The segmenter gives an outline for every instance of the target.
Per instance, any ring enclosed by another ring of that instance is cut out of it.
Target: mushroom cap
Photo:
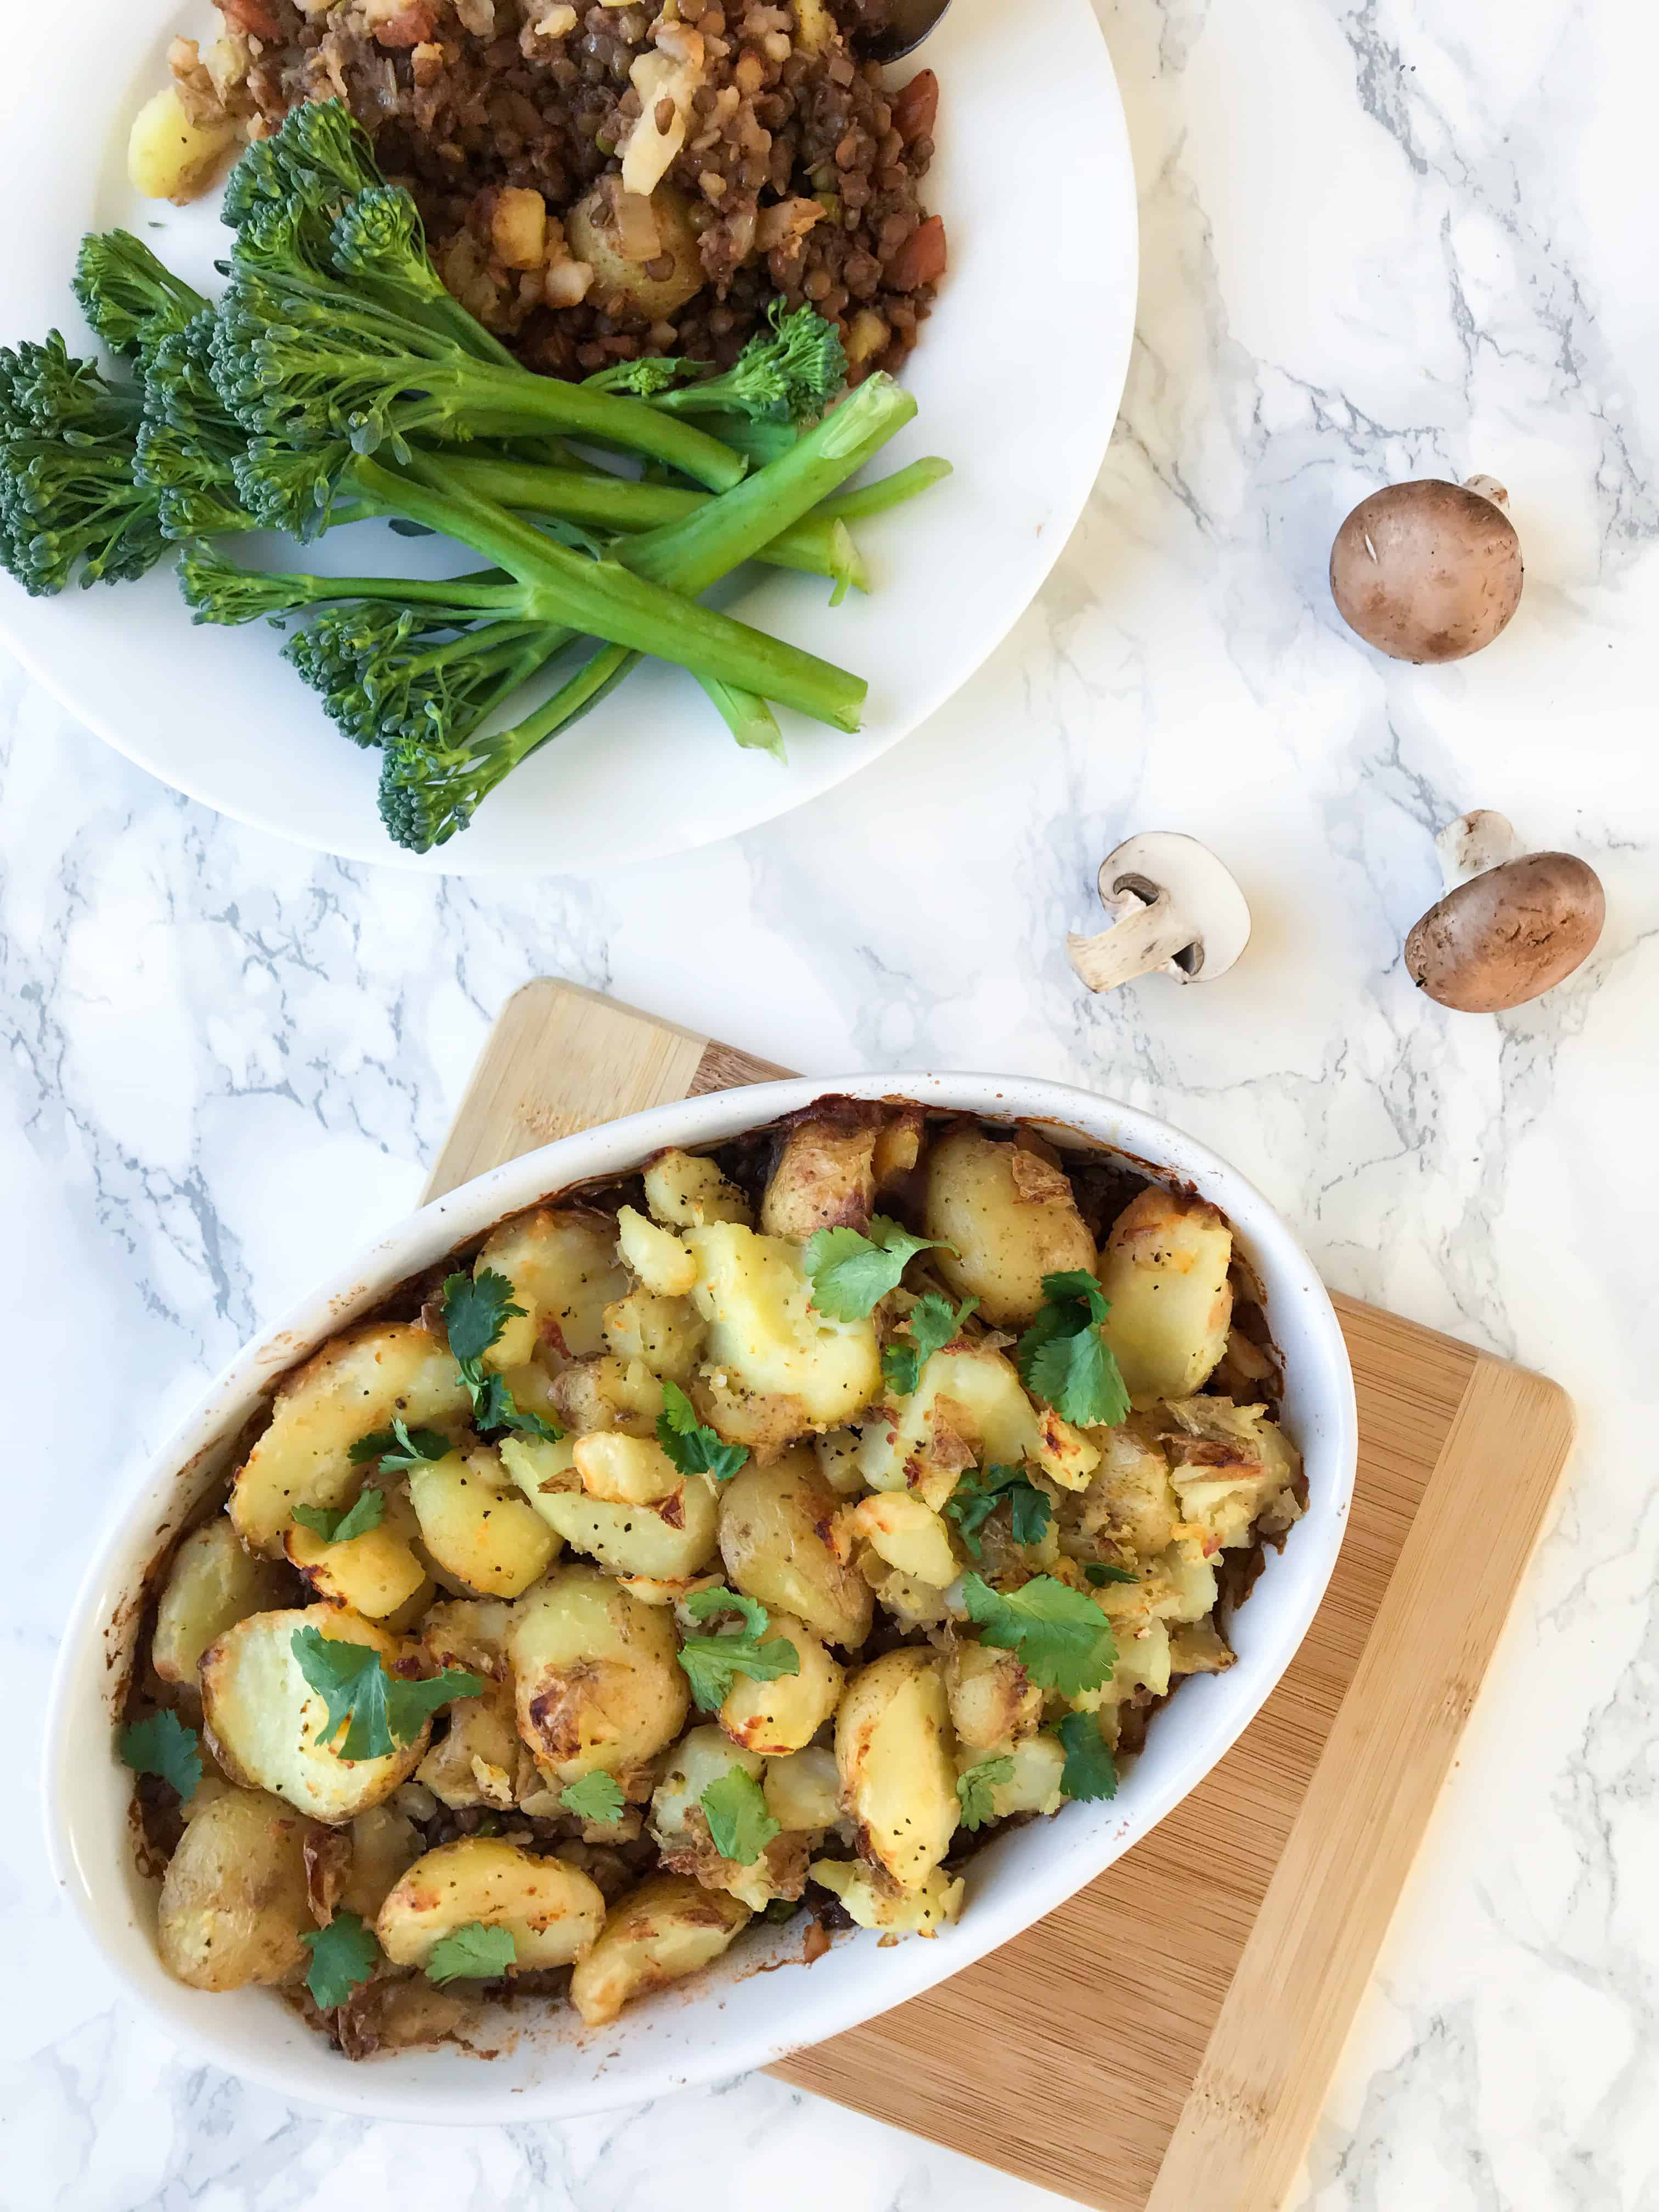
[[[1595,947],[1605,921],[1605,896],[1599,877],[1583,860],[1564,853],[1547,852],[1525,855],[1487,871],[1451,890],[1414,926],[1407,940],[1404,960],[1415,984],[1437,1002],[1457,1012],[1494,1012],[1513,1008],[1547,992],[1574,971]]]
[[[1508,624],[1522,596],[1523,565],[1519,539],[1506,514],[1493,500],[1464,485],[1429,478],[1388,487],[1364,499],[1345,520],[1333,542],[1330,586],[1339,612],[1361,638],[1388,655],[1419,664],[1439,664],[1466,657],[1492,642]]]

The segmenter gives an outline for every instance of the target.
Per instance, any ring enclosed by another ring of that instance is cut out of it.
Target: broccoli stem
[[[526,523],[450,480],[444,460],[417,452],[396,470],[359,459],[353,475],[371,497],[384,497],[410,519],[455,538],[514,574],[523,586],[519,603],[523,614],[685,665],[759,693],[841,729],[856,730],[867,687],[863,680],[822,659],[676,595],[659,581],[630,573],[632,546],[623,544],[629,566],[618,560],[591,561],[556,545]]]
[[[424,379],[436,392],[444,385],[453,386],[461,419],[476,435],[522,437],[529,427],[538,423],[556,433],[599,439],[657,459],[714,491],[727,491],[742,480],[748,465],[744,457],[705,431],[664,415],[648,404],[543,377],[518,367],[509,370],[472,359],[456,363],[449,377],[434,369]],[[411,383],[419,386],[423,379],[412,374]]]
[[[633,534],[684,520],[709,503],[714,495],[669,485],[641,483],[606,472],[594,473],[489,458],[445,453],[445,468],[455,481],[506,507]],[[840,580],[846,569],[845,547],[836,536],[833,520],[809,514],[769,542],[755,556],[772,565]]]
[[[886,512],[923,493],[953,473],[951,464],[940,457],[922,459],[876,482],[823,501],[815,514],[846,522]]]

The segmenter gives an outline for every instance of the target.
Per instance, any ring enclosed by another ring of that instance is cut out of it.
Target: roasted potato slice
[[[602,1431],[586,1433],[575,1442],[571,1457],[586,1495],[595,1499],[621,1504],[659,1504],[679,1491],[684,1480],[659,1442]]]
[[[274,1793],[316,1820],[338,1826],[386,1799],[418,1766],[430,1741],[429,1722],[409,1746],[377,1758],[348,1760],[330,1747],[325,1702],[307,1683],[291,1646],[296,1631],[314,1627],[330,1639],[370,1645],[389,1666],[403,1654],[402,1644],[374,1624],[331,1605],[256,1614],[228,1630],[204,1653],[200,1670],[206,1739],[216,1761],[232,1782]]]
[[[788,1132],[763,1196],[759,1224],[764,1235],[803,1243],[822,1227],[849,1226],[861,1232],[868,1228],[876,1188],[874,1159],[879,1122],[876,1113],[848,1117],[817,1116],[800,1121]]]
[[[647,1291],[664,1299],[679,1299],[690,1292],[696,1278],[696,1262],[693,1255],[671,1230],[662,1227],[631,1206],[623,1206],[617,1213],[617,1247],[622,1259]]]
[[[554,1558],[558,1547],[545,1521],[514,1492],[514,1480],[496,1452],[486,1446],[414,1467],[409,1477],[410,1496],[420,1524],[422,1539],[435,1564],[469,1589],[484,1596],[516,1597],[539,1579]]]
[[[289,1806],[266,1794],[233,1788],[191,1818],[164,1875],[158,1906],[158,1942],[163,1966],[176,1979],[197,1989],[221,1992],[251,1984],[280,1984],[299,1978],[309,1960],[300,1936],[315,1925],[308,1904],[305,1844],[310,1824]]]
[[[175,87],[169,85],[154,94],[140,110],[131,126],[127,154],[129,179],[141,197],[168,200],[182,207],[205,191],[240,136],[236,124],[228,118],[198,123],[188,115]]]
[[[1032,1404],[1012,1362],[1000,1351],[962,1344],[934,1353],[923,1367],[917,1388],[895,1412],[884,1413],[864,1426],[858,1454],[858,1469],[872,1490],[908,1492],[937,1512],[946,1503],[966,1467],[1030,1463],[1066,1490],[1084,1490],[1101,1458],[1098,1446],[1050,1408]]]
[[[674,1583],[690,1581],[714,1559],[719,1511],[705,1480],[675,1475],[675,1488],[654,1503],[633,1504],[594,1498],[576,1486],[565,1487],[566,1472],[551,1456],[574,1450],[568,1443],[551,1447],[509,1439],[501,1454],[535,1512],[574,1549],[598,1559],[618,1575]],[[573,1486],[580,1482],[573,1463],[568,1475]],[[606,1443],[642,1440],[604,1437]],[[578,1445],[601,1440],[592,1437],[578,1439]]]
[[[222,1514],[189,1534],[178,1547],[159,1601],[150,1657],[157,1674],[169,1683],[195,1683],[198,1663],[204,1649],[226,1630],[249,1615],[280,1603],[288,1584],[283,1571],[245,1549],[229,1520]]]
[[[439,1941],[472,1923],[507,1929],[514,1940],[514,1967],[526,1971],[562,1966],[581,1957],[595,1942],[605,1918],[605,1898],[590,1877],[559,1857],[539,1857],[498,1838],[468,1837],[429,1850],[411,1865],[387,1894],[376,1918],[375,1932],[386,1956],[396,1965],[423,1967]]]
[[[292,1524],[283,1539],[287,1556],[319,1597],[345,1607],[367,1619],[383,1620],[398,1613],[431,1585],[424,1565],[393,1517],[389,1516],[362,1535],[331,1543],[301,1524]]]
[[[700,1276],[692,1297],[709,1325],[707,1364],[726,1372],[747,1390],[799,1400],[811,1425],[829,1427],[845,1424],[873,1399],[882,1386],[875,1328],[872,1321],[834,1322],[814,1309],[799,1246],[728,1223],[688,1231],[685,1240],[697,1258]]]
[[[797,1617],[825,1642],[855,1650],[869,1632],[872,1612],[870,1588],[836,1547],[838,1499],[824,1482],[811,1449],[799,1446],[769,1467],[750,1462],[722,1486],[720,1502],[720,1551],[732,1585],[772,1609]]]
[[[608,2024],[633,1999],[665,1987],[698,1971],[724,1952],[751,1917],[748,1908],[726,1893],[705,1889],[694,1880],[670,1874],[653,1876],[611,1906],[598,1941],[574,1967],[569,1996],[586,2026]]]
[[[461,1600],[432,1607],[422,1626],[422,1643],[434,1672],[457,1666],[480,1674],[487,1685],[481,1697],[457,1702],[449,1711],[447,1732],[433,1743],[415,1777],[452,1809],[475,1807],[504,1808],[514,1802],[520,1754],[512,1676],[506,1648],[513,1616],[510,1606],[497,1601]]]
[[[478,1255],[473,1273],[498,1272],[514,1284],[514,1303],[526,1310],[521,1317],[509,1320],[485,1360],[489,1368],[508,1370],[527,1362],[539,1346],[571,1358],[585,1357],[603,1350],[603,1309],[629,1289],[629,1277],[616,1256],[616,1224],[606,1216],[575,1208],[543,1209],[516,1217],[495,1231]]]
[[[1134,1407],[1144,1409],[1162,1400],[1181,1400],[1198,1391],[1225,1352],[1232,1309],[1229,1270],[1232,1255],[1232,1231],[1224,1217],[1212,1204],[1151,1184],[1115,1219],[1101,1255],[1097,1275],[1110,1307],[1102,1333],[1115,1357]]]
[[[642,1358],[624,1359],[605,1352],[571,1364],[555,1379],[552,1393],[555,1419],[561,1426],[579,1435],[596,1431],[614,1431],[649,1439],[664,1404],[661,1383]]]
[[[678,1659],[678,1643],[671,1613],[634,1598],[598,1569],[568,1565],[556,1569],[516,1607],[507,1649],[514,1671],[519,1730],[544,1776],[562,1787],[602,1766],[628,1787],[641,1777],[648,1762],[678,1735],[690,1707],[690,1692]]]
[[[913,1579],[942,1590],[953,1582],[961,1570],[944,1519],[919,1498],[896,1491],[870,1495],[847,1515],[843,1525],[851,1541],[867,1545],[880,1560]]]
[[[604,1334],[607,1351],[626,1368],[638,1361],[656,1378],[674,1380],[683,1386],[690,1381],[706,1339],[707,1325],[688,1297],[659,1296],[641,1288],[605,1309]]]
[[[363,1472],[349,1459],[350,1446],[400,1417],[411,1426],[456,1420],[471,1408],[453,1356],[419,1323],[396,1323],[350,1330],[332,1340],[283,1382],[273,1407],[271,1420],[236,1476],[228,1512],[237,1532],[247,1547],[271,1557],[279,1553],[296,1504],[337,1510],[349,1503],[361,1487]]]
[[[763,1786],[768,1810],[787,1832],[820,1833],[836,1826],[842,1817],[838,1773],[833,1752],[826,1747],[811,1746],[789,1755],[768,1759]]]
[[[924,1214],[927,1235],[945,1242],[932,1261],[958,1297],[975,1297],[983,1320],[997,1327],[1022,1328],[1034,1318],[1042,1302],[1042,1277],[1048,1273],[1095,1267],[1095,1247],[1066,1178],[1043,1152],[1021,1143],[995,1140],[970,1127],[951,1130],[934,1142],[926,1161]]]
[[[596,289],[604,295],[621,291],[639,313],[655,321],[671,317],[704,285],[706,278],[685,199],[669,185],[659,183],[648,196],[657,251],[641,260],[626,251],[617,204],[617,179],[606,176],[565,217],[566,235],[573,257],[593,267]]]
[[[349,1838],[349,1856],[336,1908],[351,1911],[372,1924],[390,1890],[421,1854],[424,1844],[419,1831],[407,1816],[389,1805],[380,1805],[355,1817],[348,1830],[329,1832]]]
[[[799,1661],[799,1673],[760,1682],[739,1673],[719,1711],[720,1724],[734,1744],[764,1756],[791,1753],[806,1747],[835,1711],[844,1683],[844,1669],[801,1620],[786,1613],[773,1613],[767,1637],[784,1639],[794,1646]]]
[[[867,1868],[848,1861],[815,1860],[809,1869],[812,1879],[836,1896],[857,1925],[895,1936],[915,1934],[930,1938],[959,1917],[965,1886],[962,1877],[951,1877],[937,1866],[915,1887],[896,1890],[884,1883]]]
[[[1152,1416],[1133,1415],[1121,1428],[1096,1428],[1088,1432],[1102,1457],[1083,1497],[1077,1526],[1085,1536],[1103,1536],[1125,1543],[1143,1557],[1157,1556],[1172,1543],[1182,1516],[1181,1504],[1171,1483],[1169,1459],[1155,1432],[1157,1424]]]
[[[1013,1652],[971,1641],[957,1641],[945,1658],[945,1679],[950,1714],[958,1746],[979,1757],[1035,1733],[1042,1723],[1042,1695]]]
[[[724,1176],[714,1160],[672,1148],[658,1156],[644,1170],[643,1181],[647,1206],[655,1221],[683,1231],[716,1222],[752,1225],[752,1212],[746,1197]]]
[[[1205,1395],[1168,1403],[1161,1410],[1169,1418],[1164,1434],[1171,1461],[1171,1480],[1188,1529],[1200,1531],[1206,1553],[1250,1542],[1254,1529],[1277,1534],[1291,1525],[1302,1511],[1291,1487],[1301,1460],[1279,1428],[1266,1418],[1265,1406],[1237,1407],[1228,1398]]]
[[[933,1651],[908,1645],[886,1653],[852,1675],[837,1713],[836,1753],[844,1804],[854,1822],[859,1853],[904,1888],[917,1888],[942,1861],[959,1822],[953,1740],[942,1662]]]

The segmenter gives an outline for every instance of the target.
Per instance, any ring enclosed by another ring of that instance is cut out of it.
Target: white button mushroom
[[[1413,927],[1407,940],[1404,960],[1415,984],[1436,1001],[1455,1011],[1504,1012],[1538,997],[1578,969],[1598,942],[1605,920],[1605,896],[1600,878],[1584,861],[1562,852],[1522,853],[1512,827],[1503,816],[1482,809],[1456,819],[1437,839],[1449,887],[1447,894]]]
[[[1114,926],[1091,939],[1069,933],[1066,951],[1076,972],[1092,992],[1104,992],[1158,969],[1183,981],[1214,980],[1231,968],[1244,951],[1250,934],[1250,913],[1237,884],[1223,864],[1198,841],[1179,833],[1142,833],[1118,846],[1102,866],[1098,879],[1101,901]]]

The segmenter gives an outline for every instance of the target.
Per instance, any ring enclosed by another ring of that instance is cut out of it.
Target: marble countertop
[[[1653,1224],[1659,1216],[1659,779],[1650,672],[1659,617],[1659,309],[1646,157],[1659,18],[1580,0],[1101,1],[1136,148],[1145,239],[1139,336],[1118,435],[1088,514],[1038,604],[967,694],[845,789],[736,843],[609,880],[472,886],[324,861],[204,813],[106,750],[2,659],[4,1090],[0,1132],[15,1487],[29,1500],[0,1638],[15,1717],[37,1713],[86,1544],[126,1474],[248,1332],[412,1200],[494,1014],[526,977],[560,973],[811,1072],[898,1064],[1012,1068],[1073,1079],[1167,1115],[1230,1156],[1303,1228],[1329,1282],[1556,1376],[1579,1403],[1581,1444],[1331,2094],[1293,2212],[1649,2212],[1659,2204],[1659,1791],[1652,1741],[1659,1678]],[[37,1843],[33,1721],[19,1743],[25,1808],[0,1844],[9,2002],[0,2035],[4,2212],[458,2212],[511,2202],[561,2212],[652,2212],[702,2171],[735,2206],[777,2198],[798,2212],[975,2212],[1060,2201],[759,2077],[574,2127],[439,2133],[315,2116],[180,2060],[125,2005],[54,1902]],[[1322,582],[1332,530],[1356,496],[1392,477],[1482,470],[1506,481],[1528,557],[1528,592],[1512,629],[1479,660],[1436,672],[1380,662],[1340,629]],[[1594,963],[1544,1001],[1501,1018],[1447,1016],[1412,991],[1397,958],[1404,931],[1436,894],[1433,831],[1468,805],[1502,808],[1529,842],[1582,852],[1607,882],[1609,924]],[[1208,988],[1157,980],[1091,1002],[1065,966],[1063,931],[1091,923],[1093,872],[1113,843],[1143,827],[1193,831],[1230,861],[1256,915],[1246,961]]]

